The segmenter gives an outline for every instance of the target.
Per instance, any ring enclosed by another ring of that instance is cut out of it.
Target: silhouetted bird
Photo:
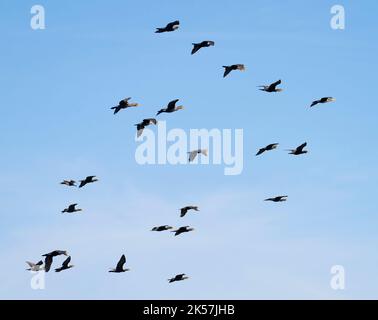
[[[313,101],[311,105],[309,106],[312,107],[320,103],[325,103],[332,102],[336,101],[336,99],[332,97],[324,97],[318,100]]]
[[[182,233],[189,232],[194,230],[195,229],[188,226],[184,226],[179,228],[176,230],[170,232],[174,232],[175,234],[175,236],[180,235]]]
[[[26,270],[31,271],[36,271],[34,272],[38,271],[43,270],[42,264],[43,266],[43,262],[42,260],[36,263],[31,262],[27,261],[26,262],[29,266],[28,270],[27,268]]]
[[[71,256],[67,256],[69,257],[63,262],[61,267],[60,268],[56,268],[55,271],[56,272],[60,272],[64,270],[65,270],[69,269],[75,266],[73,265],[69,265],[69,264],[71,260]]]
[[[174,277],[170,279],[168,279],[169,283],[176,282],[176,281],[180,281],[190,278],[184,274],[179,274]]]
[[[149,119],[145,119],[140,123],[134,125],[137,126],[137,137],[140,137],[142,134],[145,127],[152,124],[156,125],[157,124],[157,120],[153,118],[147,118]]]
[[[304,154],[308,152],[307,150],[303,150],[307,145],[306,141],[305,143],[304,143],[295,149],[289,149],[285,151],[290,151],[289,154],[298,155]]]
[[[115,269],[112,269],[108,272],[119,273],[125,272],[131,270],[126,268],[124,269],[123,267],[126,262],[126,258],[125,255],[122,255]]]
[[[162,109],[157,112],[157,116],[158,115],[162,113],[171,113],[180,110],[184,108],[185,107],[181,105],[179,106],[175,106],[179,99],[175,99],[175,100],[170,101],[167,106],[167,107]]]
[[[266,151],[270,151],[277,148],[279,144],[277,143],[272,143],[274,144],[270,144],[263,148],[259,149],[259,150],[256,155],[257,156],[265,152]]]
[[[189,210],[199,211],[198,206],[187,206],[180,209],[180,217],[184,217]]]
[[[67,207],[69,208],[65,208],[62,212],[63,213],[72,213],[82,211],[82,209],[77,209],[76,207],[77,203],[73,204],[72,204]]]
[[[279,80],[269,85],[263,85],[258,87],[262,88],[258,90],[269,92],[280,92],[284,89],[276,88],[280,83],[281,85],[281,80]]]
[[[245,69],[245,68],[244,64],[233,64],[235,65],[227,66],[223,66],[223,68],[225,68],[224,72],[223,77],[225,77],[232,71],[237,70],[244,71]]]
[[[63,180],[60,184],[68,186],[76,186],[76,181],[72,180]]]
[[[213,46],[215,45],[215,42],[213,41],[203,41],[199,43],[192,43],[193,47],[192,51],[191,52],[192,55],[202,48]]]
[[[174,31],[179,28],[180,23],[177,19],[176,21],[168,23],[165,28],[156,28],[155,34],[156,33],[170,32]]]
[[[84,180],[80,180],[80,183],[79,188],[81,188],[87,184],[92,183],[97,181],[99,180],[95,177],[97,176],[87,176]]]
[[[269,198],[265,199],[264,201],[280,202],[288,201],[287,200],[286,198],[289,196],[275,196],[277,197]]]
[[[125,109],[131,107],[137,107],[140,105],[137,103],[129,103],[129,100],[132,98],[130,97],[121,100],[117,106],[111,107],[112,110],[114,110],[114,114],[117,114],[120,110]]]
[[[196,150],[188,152],[189,156],[189,162],[195,161],[194,160],[198,154],[202,154],[206,156],[208,155],[207,153],[207,149],[198,149],[200,150]]]
[[[155,231],[159,232],[164,231],[171,229],[173,229],[173,227],[166,225],[162,225],[164,226],[153,227],[151,231]]]
[[[68,256],[68,255],[67,251],[60,250],[56,250],[49,253],[43,255],[41,255],[45,257],[45,272],[49,272],[50,269],[53,261],[53,257],[60,256],[58,255],[63,255]]]

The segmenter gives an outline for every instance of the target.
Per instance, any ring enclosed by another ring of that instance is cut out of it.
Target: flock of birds
[[[55,273],[70,269],[75,266],[70,264],[71,258],[67,252],[63,250],[56,250],[42,255],[45,259],[35,263],[29,261],[25,262],[29,265],[28,271],[42,271],[49,272],[53,263],[53,258],[63,255],[68,257],[63,262],[61,266],[55,269]],[[194,230],[194,228],[187,226],[183,226],[176,229],[168,225],[152,227],[151,231],[160,232],[170,230],[177,236]],[[139,103],[130,102],[131,96],[122,100],[115,106],[110,109],[116,114],[122,110],[133,107],[138,107]],[[166,107],[159,110],[156,115],[157,116],[163,113],[172,113],[180,110],[185,107],[181,105],[176,105],[179,99],[176,99],[169,102]],[[137,137],[141,136],[145,127],[158,124],[156,118],[148,118],[135,125],[137,128]],[[284,89],[276,88],[283,82],[279,80],[271,84],[259,86],[259,90],[271,93],[276,92],[280,92]],[[165,27],[155,29],[155,33],[173,32],[179,28],[180,22],[177,20],[167,24]],[[198,43],[192,43],[193,47],[191,53],[193,55],[203,48],[210,47],[215,45],[214,41],[206,40]],[[126,260],[124,253],[119,260],[115,268],[110,269],[109,272],[116,273],[121,273],[131,270],[124,267]],[[227,66],[222,66],[224,69],[223,77],[228,76],[231,72],[236,70],[243,71],[246,69],[244,64],[235,64]],[[288,150],[290,154],[298,156],[309,152],[303,149],[307,146],[306,142],[293,149]],[[274,150],[278,147],[279,143],[272,143],[258,150],[256,157],[266,152]],[[78,189],[88,184],[98,181],[97,176],[88,176],[84,179],[79,181]],[[323,98],[313,101],[309,107],[313,107],[318,104],[322,104],[335,101],[334,97],[323,97]],[[207,149],[189,151],[189,162],[193,161],[197,155],[202,154],[207,156]],[[189,205],[180,209],[180,217],[184,217],[190,210],[199,211],[198,206]],[[61,213],[75,213],[83,210],[76,207],[78,203],[68,205]],[[270,197],[263,201],[282,202],[287,201],[288,195],[281,195],[280,196]],[[170,283],[184,280],[190,278],[185,274],[178,274],[168,280]],[[74,180],[63,180],[60,184],[71,187],[76,187],[78,183]]]

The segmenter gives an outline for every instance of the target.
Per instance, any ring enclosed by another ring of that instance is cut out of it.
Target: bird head
[[[333,102],[337,100],[336,99],[332,97],[331,97],[327,99],[329,102]]]
[[[175,108],[178,110],[184,109],[184,106],[182,105],[180,105]]]
[[[63,251],[63,255],[68,256],[69,256],[68,252],[67,251]]]
[[[278,92],[282,92],[284,90],[281,88],[276,88],[276,90],[274,91]]]
[[[167,230],[172,229],[174,228],[171,226],[166,226],[166,228]]]

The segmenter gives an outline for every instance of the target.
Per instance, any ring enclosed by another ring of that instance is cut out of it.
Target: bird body
[[[199,211],[198,206],[187,206],[180,209],[180,217],[184,217],[189,210]]]
[[[195,229],[188,226],[184,226],[182,227],[181,227],[176,230],[170,231],[175,233],[175,236],[180,235],[182,233],[189,232],[194,230]]]
[[[31,261],[26,261],[26,262],[29,266],[29,268],[25,270],[32,271],[34,271],[35,272],[43,270],[42,264],[43,266],[43,262],[42,260],[36,263],[30,262]]]
[[[175,282],[177,281],[181,281],[187,279],[189,279],[188,275],[187,277],[186,274],[179,274],[175,276],[175,277],[168,279],[169,283]]]
[[[63,213],[72,213],[82,211],[82,209],[80,209],[76,208],[77,204],[76,202],[76,204],[72,204],[67,207],[69,208],[65,208],[62,212]]]
[[[191,52],[192,55],[202,48],[213,46],[215,45],[215,43],[214,41],[210,41],[206,40],[208,41],[203,41],[199,43],[192,43],[193,47],[192,51]]]
[[[279,80],[269,85],[265,85],[259,86],[261,91],[270,92],[268,93],[275,92],[280,92],[284,89],[276,88],[280,83],[281,85],[281,80]]]
[[[277,148],[279,144],[277,143],[272,143],[274,144],[270,144],[265,147],[264,147],[260,149],[259,150],[256,155],[257,156],[265,152],[265,151],[269,151],[273,150]]]
[[[140,105],[137,103],[129,103],[129,101],[131,98],[131,96],[120,101],[119,102],[117,106],[111,107],[112,110],[114,110],[114,114],[117,114],[120,110],[125,109],[132,107],[137,107]]]
[[[164,226],[153,227],[151,231],[155,231],[159,232],[164,231],[171,229],[173,229],[173,227],[166,225],[162,225]]]
[[[324,97],[318,100],[313,101],[311,105],[309,106],[312,107],[320,103],[324,104],[325,103],[332,102],[336,101],[336,99],[332,97]]]
[[[97,181],[99,180],[95,177],[97,176],[87,176],[84,180],[80,180],[80,183],[79,188],[81,188],[85,186],[87,184],[92,183]]]
[[[224,72],[223,77],[225,77],[232,71],[237,70],[244,71],[245,69],[245,65],[243,64],[236,64],[228,66],[223,66],[224,70],[225,68]]]
[[[162,113],[170,113],[175,112],[184,108],[184,106],[176,106],[176,104],[179,100],[180,99],[176,99],[169,102],[166,108],[161,109],[157,112],[157,116],[158,115]]]
[[[120,273],[125,272],[130,270],[131,269],[123,268],[123,267],[126,262],[126,258],[125,255],[122,255],[120,259],[117,264],[116,268],[110,270],[109,272],[116,273]]]
[[[60,184],[68,186],[76,186],[76,181],[74,180],[63,180]]]
[[[287,197],[289,196],[275,196],[277,197],[269,198],[265,199],[264,201],[280,202],[282,202],[287,201]]]
[[[155,34],[156,33],[171,32],[177,30],[179,27],[180,23],[177,19],[176,21],[171,22],[166,25],[165,27],[161,28],[156,28]]]
[[[290,149],[286,151],[290,151],[289,154],[298,155],[304,154],[308,152],[309,151],[303,149],[307,146],[307,145],[308,144],[306,142],[302,144],[295,149]]]

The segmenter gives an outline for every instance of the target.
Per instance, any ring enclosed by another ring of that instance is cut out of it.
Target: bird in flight
[[[290,151],[289,154],[298,155],[304,154],[308,152],[307,150],[303,150],[307,145],[306,141],[305,143],[302,144],[295,149],[289,149],[285,151]]]
[[[175,112],[179,110],[184,109],[184,106],[180,105],[181,106],[176,106],[176,104],[179,100],[180,99],[177,99],[170,101],[167,106],[167,107],[162,109],[157,112],[157,116],[158,115],[162,113],[170,113]]]
[[[206,156],[208,155],[207,150],[208,149],[200,149],[196,150],[188,152],[189,156],[189,162],[195,161],[194,160],[198,154],[202,154]]]
[[[41,255],[45,257],[45,272],[49,272],[50,269],[53,261],[53,258],[57,256],[62,255],[68,256],[68,255],[67,251],[60,250],[56,250],[49,253],[43,255]]]
[[[174,228],[168,225],[164,225],[162,226],[154,227],[150,230],[152,231],[156,231],[158,232],[165,231],[171,229],[172,229]]]
[[[77,204],[77,203],[73,204],[70,205],[61,212],[62,213],[72,213],[82,211],[82,209],[80,209],[76,208]]]
[[[42,260],[36,263],[30,262],[31,261],[26,261],[26,262],[29,266],[29,268],[25,270],[32,271],[36,271],[34,272],[38,271],[43,270],[42,264],[43,266],[43,262]]]
[[[71,268],[75,266],[73,265],[69,265],[69,264],[71,260],[71,256],[67,256],[69,257],[63,262],[61,267],[55,269],[55,272],[60,272],[64,270],[70,269]]]
[[[245,65],[243,64],[235,64],[233,65],[227,66],[223,66],[223,68],[225,68],[224,72],[223,77],[226,77],[231,71],[236,70],[245,71]]]
[[[309,106],[312,107],[320,103],[325,103],[332,102],[336,101],[336,99],[332,97],[324,97],[318,100],[313,101],[311,105]]]
[[[186,206],[180,209],[180,217],[184,217],[189,210],[199,211],[198,206]]]
[[[176,230],[170,231],[175,233],[175,236],[180,235],[182,233],[189,232],[194,230],[195,229],[188,226],[184,226],[182,227],[181,227]]]
[[[215,42],[213,41],[203,41],[199,43],[192,43],[193,47],[192,51],[191,52],[192,55],[202,48],[213,46],[215,45]]]
[[[270,144],[265,147],[264,147],[260,149],[259,150],[256,155],[256,156],[260,155],[266,151],[270,151],[275,149],[277,148],[279,144],[277,143],[272,143],[274,144]]]
[[[74,180],[63,180],[60,184],[68,186],[76,186],[76,181]]]
[[[267,92],[280,92],[284,89],[276,88],[276,87],[281,84],[281,80],[279,80],[269,85],[261,85],[259,90]]]
[[[111,107],[112,110],[114,110],[114,114],[117,114],[120,110],[129,108],[130,107],[137,107],[140,105],[137,103],[129,103],[129,101],[131,98],[131,96],[120,101],[119,102],[117,106]]]
[[[281,202],[287,201],[287,197],[289,196],[275,196],[277,197],[268,198],[263,201]]]
[[[127,268],[124,269],[123,267],[126,262],[126,258],[124,254],[123,254],[117,264],[116,268],[110,270],[109,272],[118,273],[120,273],[125,272],[131,270]]]
[[[146,119],[142,119],[144,120],[140,123],[134,125],[137,126],[137,137],[140,137],[142,135],[143,131],[146,126],[154,124],[155,125],[157,124],[157,120],[153,118],[150,118]]]
[[[176,21],[168,23],[164,28],[156,28],[156,29],[155,33],[159,33],[170,32],[177,30],[179,27],[180,23],[177,19]]]
[[[79,188],[81,188],[87,184],[92,183],[97,181],[99,180],[95,177],[97,176],[87,176],[84,180],[80,180],[80,183]]]
[[[175,277],[168,279],[169,283],[175,282],[177,281],[181,281],[189,278],[190,277],[186,276],[186,274],[179,274],[175,276]]]

